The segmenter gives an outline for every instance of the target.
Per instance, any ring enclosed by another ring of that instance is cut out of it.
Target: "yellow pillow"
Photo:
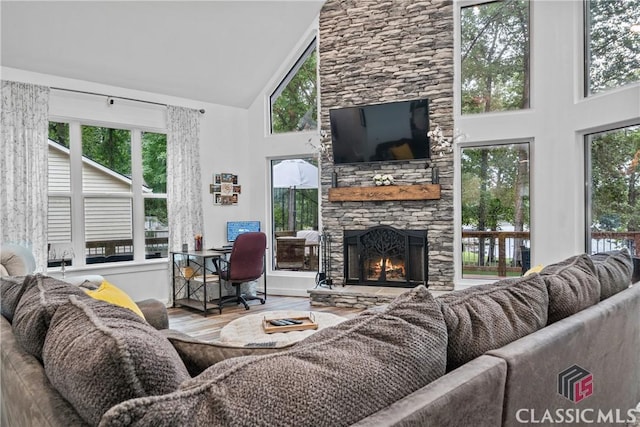
[[[541,264],[539,264],[535,266],[526,271],[524,275],[522,276],[526,276],[533,273],[538,273],[545,267]]]
[[[126,308],[130,309],[144,319],[144,316],[142,312],[132,299],[123,291],[107,281],[105,279],[97,290],[84,290],[88,295],[95,299],[103,301]]]
[[[414,158],[412,151],[410,147],[407,143],[400,144],[402,145],[394,146],[389,148],[395,160],[406,160]]]

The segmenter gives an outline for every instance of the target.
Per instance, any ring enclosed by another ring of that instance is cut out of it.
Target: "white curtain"
[[[47,264],[47,232],[48,162],[48,120],[49,88],[31,84],[7,81],[2,81],[2,97],[0,115],[1,136],[0,141],[0,175],[2,182],[0,186],[0,243],[14,243],[26,246],[33,252],[36,262],[36,271],[45,272]]]
[[[181,250],[183,243],[188,244],[190,250],[194,250],[194,239],[197,234],[203,235],[203,217],[202,194],[199,141],[200,119],[200,111],[183,107],[167,106],[167,195],[169,227],[169,251]]]

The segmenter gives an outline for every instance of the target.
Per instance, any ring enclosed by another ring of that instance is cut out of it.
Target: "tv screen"
[[[429,103],[428,99],[415,100],[331,109],[330,116],[333,155],[335,164],[343,164],[365,162],[377,162],[419,159],[425,159],[430,157],[429,140],[427,136],[429,129]]]
[[[228,221],[227,224],[227,241],[232,242],[236,240],[237,236],[243,233],[248,232],[256,232],[260,231],[260,221]]]

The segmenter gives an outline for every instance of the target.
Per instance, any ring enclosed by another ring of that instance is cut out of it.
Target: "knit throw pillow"
[[[50,382],[66,400],[70,402],[82,418],[92,425],[97,425],[105,412],[118,403],[138,397],[166,394],[175,391],[181,383],[190,377],[180,358],[168,340],[131,310],[94,299],[71,296],[68,303],[61,305],[53,316],[43,349],[43,362],[46,374]]]
[[[101,426],[202,425],[246,426],[251,425],[276,426],[347,426],[372,414],[431,382],[444,374],[446,362],[446,327],[438,305],[423,285],[394,299],[385,311],[367,312],[332,327],[325,328],[299,342],[289,350],[264,356],[243,356],[225,360],[209,368],[197,377],[182,384],[178,392],[163,396],[137,399],[119,404],[104,415]]]
[[[12,326],[17,342],[28,352],[42,361],[42,349],[50,322],[58,307],[67,302],[70,295],[75,295],[81,298],[89,298],[81,289],[66,282],[50,277],[37,274],[34,279],[25,284],[26,289],[16,308]]]
[[[549,295],[549,312],[548,325],[576,313],[599,302],[600,298],[601,288],[593,262],[587,254],[581,254],[569,258],[561,262],[545,267],[540,274],[547,287]]]
[[[631,276],[633,272],[633,263],[631,255],[628,249],[624,248],[620,250],[594,254],[591,256],[601,287],[600,300],[603,300],[629,287],[631,283]]]
[[[2,276],[0,279],[0,313],[11,323],[13,319],[16,307],[20,300],[27,286],[25,284],[32,280],[34,276]]]
[[[544,327],[547,321],[548,294],[544,283],[536,272],[528,276],[502,280],[492,284],[481,285],[443,295],[437,299],[441,304],[448,331],[447,371],[451,371],[488,351],[502,346]]]

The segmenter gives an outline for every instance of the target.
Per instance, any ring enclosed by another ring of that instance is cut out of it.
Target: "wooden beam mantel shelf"
[[[440,199],[440,184],[418,184],[414,185],[402,185],[380,186],[356,187],[338,187],[329,189],[328,198],[329,202],[360,201],[390,201],[413,200],[433,200]]]

